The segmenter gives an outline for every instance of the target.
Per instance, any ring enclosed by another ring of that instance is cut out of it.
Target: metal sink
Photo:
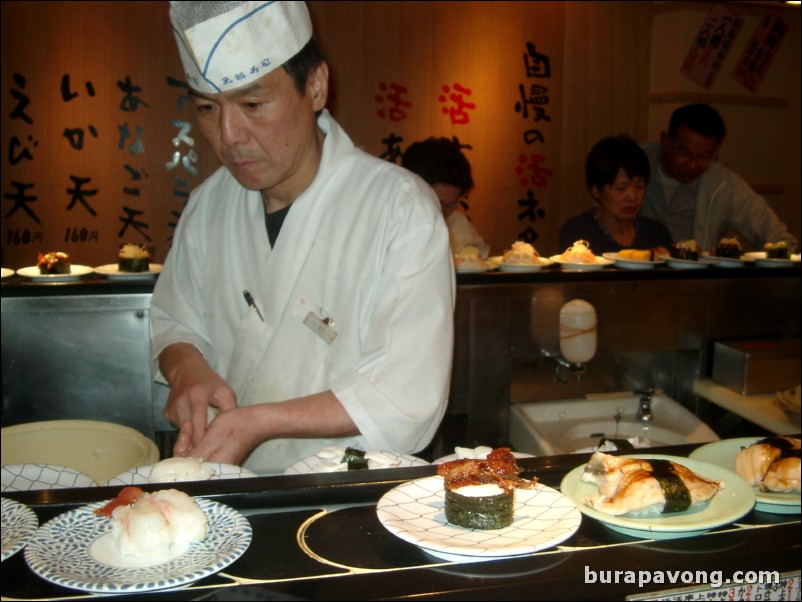
[[[661,393],[654,394],[651,398],[651,421],[645,422],[640,419],[641,395],[634,392],[620,392],[568,399],[517,404],[511,405],[510,430],[510,442],[514,450],[537,455],[551,455],[586,451],[598,445],[601,439],[632,439],[637,437],[636,447],[653,447],[689,443],[699,443],[719,440],[718,436],[701,420],[677,401]]]

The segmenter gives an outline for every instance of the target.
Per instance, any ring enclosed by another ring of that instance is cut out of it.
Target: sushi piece
[[[144,246],[132,244],[126,244],[121,247],[118,257],[118,269],[121,272],[138,273],[149,271],[149,260],[150,254]]]
[[[735,458],[735,472],[750,484],[765,492],[783,492],[800,491],[800,439],[787,436],[772,436],[763,439],[739,451]]]
[[[187,551],[192,544],[204,540],[209,530],[208,520],[205,513],[191,497],[181,491],[170,489],[147,493],[136,487],[125,487],[118,497],[95,513],[107,517],[110,510],[112,523],[110,534],[115,547],[121,558],[154,564],[177,558]]]
[[[596,259],[595,254],[591,251],[589,242],[583,240],[576,241],[562,253],[559,260],[570,263],[585,263],[590,264],[595,263]]]
[[[59,274],[71,274],[71,260],[70,255],[64,252],[50,252],[45,254],[39,253],[37,263],[40,274],[46,275]]]
[[[617,253],[620,259],[625,259],[641,261],[655,261],[655,253],[653,250],[645,249],[623,249]]]
[[[764,245],[764,250],[766,253],[766,257],[770,259],[790,259],[790,253],[786,242],[781,241],[776,243],[769,242]]]
[[[197,481],[210,479],[214,474],[214,470],[200,458],[186,457],[173,457],[158,462],[152,466],[148,479],[151,483]]]
[[[736,236],[731,238],[722,238],[716,246],[714,250],[715,255],[719,257],[739,259],[742,253],[742,247]]]
[[[510,249],[506,250],[503,255],[502,262],[506,264],[517,265],[531,265],[537,263],[540,255],[532,245],[521,241],[515,241],[512,245]]]
[[[674,243],[669,249],[670,257],[677,259],[693,261],[698,261],[701,256],[701,252],[695,240],[687,240]]]
[[[723,482],[705,479],[679,463],[662,459],[642,459],[612,456],[595,451],[582,474],[581,481],[597,484],[600,495],[584,498],[584,503],[597,510],[615,516],[627,514],[640,515],[659,513],[664,514],[684,511],[709,501],[724,486]]]
[[[537,477],[530,480],[520,477],[521,470],[509,448],[498,448],[491,451],[484,460],[470,459],[460,459],[443,463],[438,466],[438,474],[444,477],[445,503],[445,515],[448,522],[455,525],[471,529],[499,529],[511,525],[514,517],[514,491],[518,488],[536,488]]]
[[[366,451],[356,449],[347,446],[340,462],[346,464],[348,470],[369,470],[369,461],[366,457]]]

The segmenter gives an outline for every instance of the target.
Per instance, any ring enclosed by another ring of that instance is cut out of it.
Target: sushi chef
[[[330,73],[314,38],[309,14],[304,2],[171,2],[170,17],[201,131],[223,165],[192,193],[180,220],[152,300],[152,357],[158,380],[170,386],[164,414],[179,430],[173,454],[242,465],[259,474],[274,474],[330,445],[413,453],[426,447],[436,432],[446,407],[452,355],[455,284],[447,229],[434,191],[418,176],[359,150],[325,108]]]

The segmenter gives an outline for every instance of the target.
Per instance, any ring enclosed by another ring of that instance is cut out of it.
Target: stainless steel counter
[[[430,459],[450,453],[454,446],[505,445],[508,441],[509,405],[616,391],[657,388],[699,414],[706,409],[693,390],[693,381],[710,376],[713,343],[717,340],[759,338],[800,338],[801,308],[800,268],[761,268],[750,266],[730,269],[678,270],[667,268],[639,271],[610,268],[588,272],[567,272],[551,268],[534,273],[458,274],[455,345],[449,407],[439,434],[427,454]],[[131,426],[152,437],[173,432],[161,413],[168,389],[152,382],[149,363],[148,311],[153,282],[106,281],[96,276],[63,285],[33,284],[17,277],[2,282],[2,425],[61,418],[112,420]],[[594,305],[598,316],[598,350],[580,381],[554,382],[554,363],[544,358],[539,309],[544,298],[567,300],[581,297]]]

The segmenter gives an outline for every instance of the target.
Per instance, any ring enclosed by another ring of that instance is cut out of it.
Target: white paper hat
[[[305,3],[280,1],[254,2],[171,1],[170,17],[188,84],[197,91],[212,94],[235,89],[251,83],[280,66],[302,49],[312,36],[311,20]]]

